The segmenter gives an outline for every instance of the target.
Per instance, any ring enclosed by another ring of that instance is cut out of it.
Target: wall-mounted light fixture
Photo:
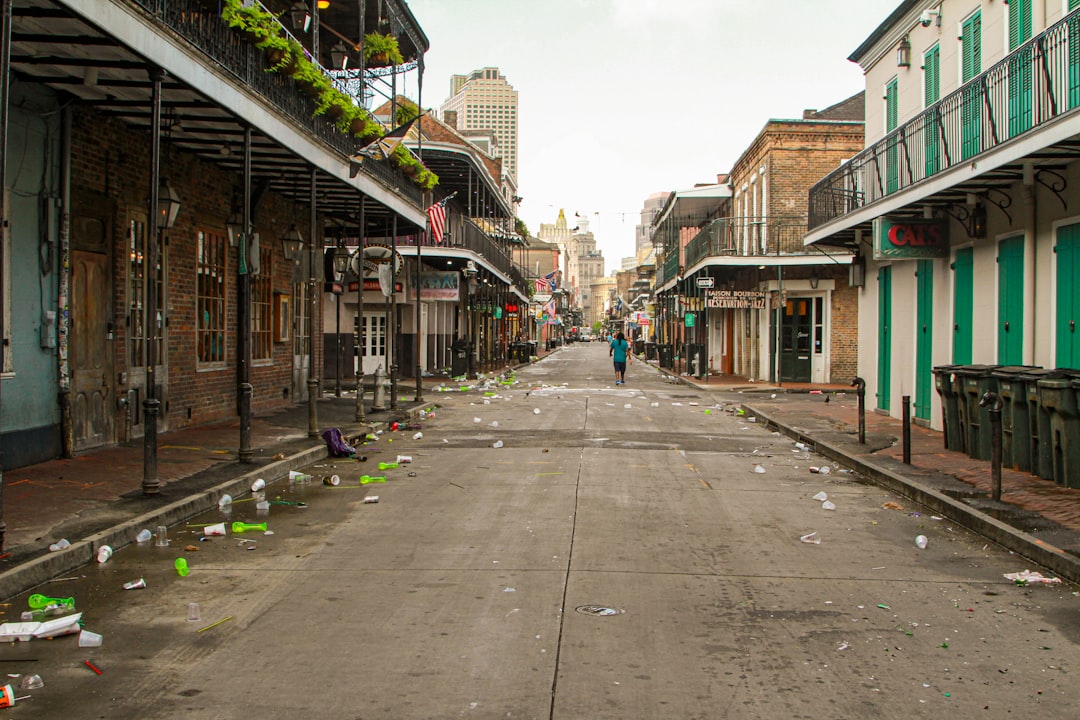
[[[820,280],[817,270],[813,269],[809,278],[809,282],[811,289],[818,289]]]
[[[986,232],[987,214],[985,205],[980,202],[974,205],[970,212],[967,229],[968,235],[972,238],[986,238]]]
[[[342,42],[340,41],[332,47],[330,52],[333,69],[342,70],[346,69],[349,61],[349,48]]]
[[[162,229],[169,229],[173,227],[177,218],[181,205],[180,199],[177,193],[167,181],[163,179],[160,184],[159,189],[159,200],[158,204],[159,212],[159,227]]]
[[[301,251],[303,244],[303,239],[294,223],[281,239],[284,257],[290,261],[296,261],[300,259]]]
[[[909,68],[911,65],[911,45],[907,36],[905,35],[900,42],[897,49],[897,67]]]
[[[293,28],[298,31],[308,32],[311,24],[311,16],[305,2],[299,1],[292,5],[289,11],[289,15]]]

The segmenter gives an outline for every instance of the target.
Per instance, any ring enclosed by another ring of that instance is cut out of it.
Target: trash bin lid
[[[960,365],[955,367],[954,372],[967,377],[988,377],[992,375],[994,371],[1001,367],[997,365]]]
[[[1013,380],[1023,380],[1027,379],[1027,373],[1032,370],[1039,370],[1042,368],[1035,366],[1000,366],[992,373],[996,377]]]

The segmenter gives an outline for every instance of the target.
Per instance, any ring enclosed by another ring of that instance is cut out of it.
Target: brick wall
[[[200,369],[196,361],[196,271],[197,231],[203,229],[222,233],[241,190],[240,177],[168,146],[167,139],[162,149],[161,172],[181,197],[181,211],[174,228],[163,233],[167,273],[167,405],[161,406],[172,429],[236,417],[237,379],[236,347],[237,333],[237,250],[229,247],[227,257],[226,322],[226,364],[224,368]],[[115,357],[117,374],[127,370],[127,350],[130,338],[127,323],[128,226],[133,216],[145,217],[149,194],[150,135],[88,109],[78,109],[74,115],[72,153],[72,190],[104,194],[113,202],[112,239],[113,298],[111,312],[116,321]],[[291,208],[283,197],[267,192],[255,212],[255,230],[260,233],[263,248],[273,248],[273,292],[294,295],[291,264],[285,261],[279,239],[295,218],[302,224],[311,216],[307,207]],[[292,389],[292,342],[273,343],[272,362],[254,361],[252,371],[253,411],[257,413],[291,405],[303,388]],[[313,368],[322,367],[322,341],[316,338]],[[133,386],[129,380],[128,386],[118,385],[114,390],[120,396]],[[314,322],[317,336],[322,326],[321,315]],[[117,416],[117,428],[121,428],[122,417]]]

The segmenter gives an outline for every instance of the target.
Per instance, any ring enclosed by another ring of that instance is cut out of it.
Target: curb
[[[115,551],[135,543],[135,535],[143,528],[152,529],[159,525],[173,526],[218,506],[218,501],[225,493],[237,498],[250,493],[251,482],[259,477],[266,478],[268,486],[288,477],[288,472],[330,457],[325,443],[319,438],[320,444],[247,472],[149,512],[136,516],[74,542],[65,550],[40,556],[0,573],[0,598],[7,599],[29,590],[55,577],[72,571],[96,560],[97,549],[108,544]],[[346,441],[353,445],[367,433],[381,428],[389,423],[374,423],[354,424],[341,429]],[[434,401],[427,401],[404,412],[411,419],[432,405]]]
[[[981,536],[1047,569],[1071,582],[1080,583],[1080,560],[1061,549],[1013,527],[956,499],[866,459],[856,456],[833,444],[818,440],[783,423],[750,405],[740,404],[743,410],[759,419],[760,426],[773,428],[794,439],[809,445],[819,454],[849,466],[878,485],[921,505]]]

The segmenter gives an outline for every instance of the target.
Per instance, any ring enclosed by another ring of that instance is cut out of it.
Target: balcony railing
[[[343,160],[354,153],[356,144],[353,138],[337,130],[328,119],[313,116],[316,101],[299,90],[290,77],[279,73],[267,71],[268,65],[264,54],[229,28],[217,11],[217,3],[208,3],[203,0],[130,0],[161,24],[177,34],[235,77],[239,83],[262,96],[280,113],[340,154]],[[386,163],[363,163],[362,171],[389,188],[396,190],[418,206],[422,200],[421,190],[398,169]]]
[[[813,186],[809,195],[809,226],[811,230],[858,209],[916,185],[952,167],[970,163],[981,154],[1031,132],[1080,106],[1080,11],[1074,12],[1012,52],[1009,56],[870,146]]]
[[[753,257],[783,255],[806,255],[803,239],[806,233],[806,220],[802,217],[784,217],[768,218],[750,217],[727,217],[714,220],[705,225],[697,235],[688,242],[683,251],[685,267],[691,267],[708,256]]]

